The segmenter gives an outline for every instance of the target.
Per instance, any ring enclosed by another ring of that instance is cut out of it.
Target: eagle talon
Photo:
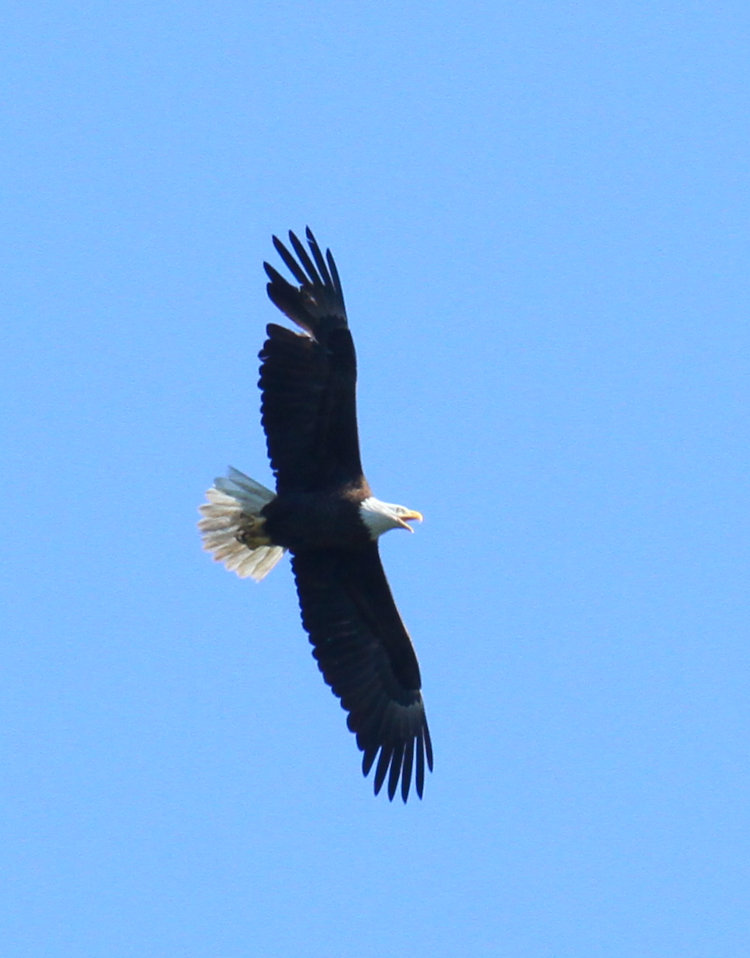
[[[237,541],[246,546],[248,549],[253,550],[263,546],[268,546],[273,544],[271,540],[265,533],[265,519],[257,516],[248,516],[241,530],[236,537]]]

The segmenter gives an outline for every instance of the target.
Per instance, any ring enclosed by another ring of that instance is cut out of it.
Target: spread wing
[[[272,242],[298,285],[289,284],[268,262],[264,265],[270,281],[267,286],[268,295],[275,305],[304,331],[300,334],[274,324],[267,326],[268,337],[260,354],[262,362],[260,376],[262,423],[266,434],[268,453],[277,482],[277,492],[309,492],[360,480],[362,475],[356,416],[356,357],[352,338],[348,328],[343,296],[336,266],[329,250],[324,258],[310,229],[306,233],[310,254],[292,232],[288,236],[297,258],[275,237]]]
[[[402,799],[407,800],[414,766],[416,792],[422,797],[426,761],[430,771],[433,766],[432,747],[421,694],[420,672],[413,646],[395,605],[381,563],[376,542],[363,549],[345,552],[325,551],[298,553],[292,559],[304,626],[308,633],[321,672],[348,714],[348,726],[355,734],[359,748],[363,751],[363,773],[367,775],[377,759],[374,783],[376,795],[387,777],[389,799],[394,797],[400,779]]]

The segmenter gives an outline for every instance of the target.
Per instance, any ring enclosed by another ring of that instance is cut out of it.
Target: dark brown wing
[[[343,296],[334,260],[329,250],[324,258],[309,228],[306,234],[312,257],[293,233],[288,234],[297,259],[275,236],[273,241],[277,251],[299,285],[289,284],[268,262],[264,265],[270,281],[267,286],[268,295],[277,307],[306,332],[302,335],[274,324],[267,326],[268,338],[260,354],[262,362],[259,384],[262,392],[262,422],[267,438],[267,446],[279,493],[315,491],[360,480],[362,474],[356,416],[356,358],[352,338],[348,328]]]
[[[378,758],[373,788],[377,795],[387,775],[389,799],[394,797],[400,779],[402,799],[407,801],[414,764],[417,795],[422,796],[426,761],[430,771],[433,766],[432,747],[421,694],[420,672],[413,646],[395,605],[381,563],[376,542],[359,551],[321,551],[297,553],[292,559],[304,626],[308,633],[322,674],[349,714],[347,723],[363,753],[363,771],[366,776]]]

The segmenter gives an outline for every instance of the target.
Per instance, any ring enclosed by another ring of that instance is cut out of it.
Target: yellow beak
[[[397,518],[401,527],[411,532],[415,531],[407,523],[411,521],[417,521],[422,522],[423,518],[422,514],[416,511],[409,510]]]

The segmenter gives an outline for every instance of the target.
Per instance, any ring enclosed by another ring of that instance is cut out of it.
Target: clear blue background
[[[337,957],[732,958],[750,955],[748,497],[750,10],[747,3],[298,1],[10,3],[2,35],[3,376],[3,596],[10,616],[3,630],[0,858],[3,956]],[[419,652],[437,763],[420,802],[390,804],[361,778],[355,744],[309,653],[286,560],[261,586],[236,579],[201,552],[194,522],[204,490],[228,463],[270,482],[258,414],[257,353],[274,310],[266,299],[261,260],[274,257],[269,235],[310,225],[337,257],[360,358],[360,418],[365,466],[377,494],[426,514],[415,535],[388,534],[381,548],[393,590]]]

